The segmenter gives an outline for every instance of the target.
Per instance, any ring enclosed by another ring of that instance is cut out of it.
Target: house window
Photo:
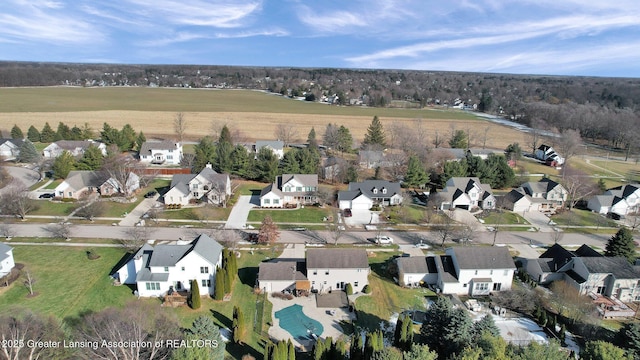
[[[151,291],[156,290],[160,290],[160,283],[158,282],[147,282],[146,285],[146,289]]]
[[[324,281],[323,284],[326,285],[327,283],[327,281]]]
[[[73,192],[72,194],[72,192],[68,192],[68,196],[71,197],[72,197]]]
[[[164,267],[164,272],[169,272],[169,267]]]
[[[193,195],[195,198],[199,198],[199,193],[198,192],[194,192]]]
[[[354,287],[358,287],[359,285],[358,281],[355,281],[354,283]]]
[[[382,191],[383,194],[386,194],[387,193],[387,189],[385,188],[383,188]]]
[[[173,156],[171,155],[167,155],[167,159],[170,160],[174,159],[173,158]]]
[[[378,192],[378,191],[375,187],[372,192],[374,193],[372,194],[377,194]]]
[[[503,276],[508,276],[508,270],[504,270]]]
[[[598,285],[596,293],[597,292],[599,294],[604,294],[606,289],[606,287],[604,286],[599,286]]]
[[[317,275],[317,271],[314,270],[313,273],[313,275]]]
[[[200,272],[204,274],[209,273],[209,268],[205,266],[206,267],[200,267]]]
[[[314,285],[315,285],[315,281],[312,281],[311,284]]]
[[[292,188],[290,186],[286,186],[284,189],[285,192],[291,192]]]
[[[264,199],[264,204],[270,204],[270,199]]]
[[[480,291],[484,291],[488,290],[488,283],[476,283],[475,286],[475,290]]]
[[[303,191],[303,187],[296,187],[296,191],[299,192]]]
[[[463,287],[466,288],[468,284],[466,282],[465,284],[464,282]]]
[[[183,267],[185,266],[181,267],[181,271],[185,271],[185,267]]]
[[[501,291],[501,283],[494,283],[493,286],[493,291]]]
[[[329,275],[329,271],[328,269],[325,273],[325,275]]]
[[[273,202],[273,204],[279,204],[279,199],[274,199]]]
[[[202,287],[210,287],[211,285],[211,280],[207,279],[202,279],[201,282],[202,283]]]
[[[198,184],[192,184],[192,189],[198,189]]]
[[[475,270],[475,275],[478,275],[478,270]]]

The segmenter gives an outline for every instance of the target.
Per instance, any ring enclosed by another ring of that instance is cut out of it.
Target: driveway
[[[36,171],[27,168],[16,166],[4,166],[4,167],[12,178],[11,185],[23,185],[26,189],[30,187],[38,182],[40,178],[40,174]],[[3,189],[0,189],[1,194]]]
[[[527,211],[523,213],[523,217],[531,224],[535,227],[539,229],[540,232],[554,232],[553,227],[549,224],[550,218],[543,213],[538,211]]]
[[[453,220],[462,224],[467,225],[473,227],[475,231],[486,231],[486,228],[484,226],[480,226],[480,224],[476,217],[468,211],[463,209],[456,209],[452,212],[447,210],[445,213],[450,214]]]
[[[157,204],[161,205],[158,201],[159,195],[157,194],[152,198],[146,198],[137,205],[131,212],[127,214],[123,220],[119,222],[119,226],[135,226],[141,219],[143,215]]]
[[[343,217],[345,224],[349,227],[361,227],[368,224],[379,224],[379,218],[378,213],[367,210],[362,210],[352,209],[352,217]]]
[[[242,195],[244,196],[239,196],[238,200],[234,206],[225,224],[225,229],[245,229],[247,220],[250,210],[255,206],[256,200],[252,197],[258,198],[258,196],[246,195]]]

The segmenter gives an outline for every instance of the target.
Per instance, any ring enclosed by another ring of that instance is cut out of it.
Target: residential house
[[[258,282],[258,288],[262,291],[269,293],[298,290],[301,291],[310,291],[310,283],[306,276],[306,265],[305,261],[285,260],[281,261],[277,258],[272,261],[259,263]]]
[[[5,244],[0,243],[0,278],[4,277],[4,276],[8,275],[15,266],[12,250],[13,252],[13,248]]]
[[[321,293],[337,290],[344,290],[347,283],[351,284],[354,293],[360,292],[368,282],[368,276],[370,272],[367,253],[365,249],[339,249],[307,249],[306,254],[307,279],[310,281],[311,291],[317,291]]]
[[[177,174],[173,175],[170,188],[164,195],[164,203],[168,205],[173,204],[187,205],[192,200],[197,200],[216,205],[225,205],[227,200],[231,195],[231,181],[228,174],[220,174],[213,170],[211,164],[207,164],[198,174]]]
[[[565,274],[564,279],[578,290],[580,294],[585,295],[596,294],[617,299],[623,302],[627,302],[640,301],[640,271],[629,263],[625,257],[574,257],[558,271]]]
[[[523,268],[531,277],[535,281],[541,284],[548,284],[554,281],[564,279],[565,274],[559,271],[564,266],[576,257],[602,257],[604,256],[587,245],[583,245],[575,251],[570,251],[558,244],[554,244],[536,259],[521,259],[523,264]]]
[[[0,140],[0,159],[7,161],[12,160],[16,160],[19,155],[21,147],[25,140],[21,139],[18,139],[4,138]]]
[[[362,182],[353,182],[348,184],[348,190],[338,192],[338,201],[340,209],[353,209],[368,210],[374,205],[387,206],[400,205],[403,199],[400,184],[396,182],[391,182],[384,180],[366,180]]]
[[[548,165],[554,167],[564,165],[565,159],[561,156],[550,146],[542,144],[535,150],[534,156],[539,160],[544,161]]]
[[[302,205],[309,205],[317,203],[318,178],[317,174],[285,174],[277,176],[275,182],[262,189],[260,196],[260,206],[267,208],[279,208]]]
[[[477,177],[453,177],[447,181],[445,188],[437,195],[440,203],[439,210],[445,210],[457,208],[468,210],[479,208],[485,210],[490,209],[494,209],[496,205],[496,200],[491,191],[490,185],[486,184],[481,184]]]
[[[640,205],[640,184],[635,183],[633,184],[628,184],[607,190],[603,195],[598,195],[591,198],[588,202],[587,207],[591,210],[601,214],[605,214],[614,213],[620,215],[624,215],[638,212]]]
[[[222,252],[223,248],[217,241],[202,233],[189,244],[162,244],[153,246],[149,244],[145,244],[126,261],[112,276],[122,284],[136,284],[138,295],[144,297],[162,296],[173,290],[185,290],[190,291],[190,281],[195,279],[198,283],[201,294],[213,295],[215,288],[215,280],[217,268],[222,266]]]
[[[410,257],[398,257],[396,261],[398,269],[398,280],[400,286],[412,287],[421,286],[425,284],[437,284],[438,273],[434,256],[412,256]]]
[[[183,148],[181,142],[165,141],[145,141],[141,147],[139,153],[140,162],[149,164],[166,165],[179,165],[183,157]]]
[[[568,195],[567,190],[560,184],[548,178],[544,178],[537,182],[527,182],[517,189],[512,190],[505,198],[505,207],[515,212],[533,211],[554,212],[558,209],[563,207]]]
[[[91,146],[96,146],[101,152],[103,156],[107,154],[106,148],[106,144],[100,142],[96,142],[91,140],[78,141],[72,140],[59,140],[49,145],[43,149],[43,157],[46,159],[53,159],[58,157],[65,151],[76,157],[80,157],[84,155],[85,151]]]
[[[321,168],[321,178],[324,180],[328,180],[332,182],[336,181],[339,177],[341,175],[341,171],[346,168],[345,166],[346,160],[332,156],[331,157],[323,158]]]
[[[482,160],[486,160],[491,154],[504,156],[504,151],[500,150],[496,150],[480,148],[469,148],[466,153],[469,155],[481,158]]]
[[[378,167],[387,167],[391,165],[391,162],[387,160],[384,151],[380,150],[361,150],[358,154],[358,161],[360,168],[369,169],[374,169]]]
[[[256,155],[264,147],[270,149],[278,159],[282,159],[284,155],[284,142],[279,140],[260,140],[255,143],[253,150]]]
[[[132,172],[127,173],[126,188],[117,180],[105,173],[96,171],[70,171],[65,180],[54,189],[54,193],[55,197],[60,198],[79,199],[83,196],[95,193],[104,196],[109,196],[119,194],[131,194],[140,188],[140,179],[138,175]]]

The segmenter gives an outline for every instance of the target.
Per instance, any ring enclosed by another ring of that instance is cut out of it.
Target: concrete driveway
[[[527,211],[523,213],[523,217],[531,224],[535,227],[538,228],[540,232],[554,232],[553,226],[549,224],[550,218],[545,214],[541,212],[537,211]]]
[[[352,210],[352,217],[343,217],[345,224],[349,227],[361,227],[368,224],[379,224],[379,214],[368,210]]]
[[[480,224],[476,217],[467,210],[461,209],[456,209],[452,212],[447,210],[445,213],[449,214],[453,220],[462,224],[467,225],[472,227],[478,231],[486,231],[486,227],[480,226]]]
[[[26,189],[37,183],[40,179],[40,174],[36,171],[32,170],[28,168],[16,166],[4,166],[4,167],[13,179],[10,185],[24,186]],[[2,193],[2,189],[0,189],[0,194]]]
[[[234,206],[225,224],[225,229],[244,229],[246,226],[246,224],[249,213],[254,206],[255,208],[256,199],[253,199],[253,197],[257,198],[259,196],[246,195],[242,195],[244,196],[239,196],[238,200]]]

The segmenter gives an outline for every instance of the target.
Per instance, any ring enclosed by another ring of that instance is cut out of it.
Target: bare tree
[[[0,236],[2,236],[8,239],[15,236],[15,232],[12,226],[9,222],[5,221],[4,222],[0,224]]]
[[[579,201],[596,192],[599,191],[597,184],[585,173],[577,169],[567,165],[563,166],[563,171],[565,174],[562,183],[567,191],[569,208],[570,212]]]
[[[5,189],[3,193],[0,197],[0,207],[3,213],[17,216],[24,220],[27,214],[31,211],[35,209],[35,205],[29,197],[29,192],[21,183],[12,185]]]
[[[130,197],[132,194],[132,185],[137,175],[138,179],[143,179],[143,166],[128,155],[120,154],[122,155],[114,155],[106,158],[102,169],[106,177],[111,179],[118,191],[126,197]]]
[[[62,239],[69,239],[71,234],[72,224],[63,220],[53,224],[49,225],[45,227],[45,230],[51,233],[52,237]]]
[[[334,245],[337,245],[339,240],[344,234],[346,229],[345,225],[341,221],[341,217],[337,211],[334,211],[332,217],[331,221],[327,225],[327,229],[331,238],[333,241]]]
[[[446,214],[443,212],[439,222],[434,228],[436,234],[438,239],[441,240],[441,246],[445,246],[444,245],[446,241],[451,239],[455,233],[454,221],[451,216],[454,214]],[[453,210],[446,210],[450,212]]]
[[[432,141],[432,145],[433,144],[435,148],[439,148],[443,143],[444,142],[444,138],[441,136],[440,135],[438,131],[436,130],[434,133],[434,137]]]
[[[187,126],[187,119],[186,121],[184,114],[181,112],[179,112],[175,115],[173,124],[176,135],[179,142],[183,142]]]
[[[482,143],[483,142],[482,148],[484,149],[486,148],[486,144],[489,138],[489,133],[491,128],[490,126],[486,126],[483,133]]]
[[[145,226],[135,226],[127,229],[125,232],[128,238],[126,239],[119,239],[118,242],[121,245],[129,252],[134,252],[145,244],[147,240],[149,240],[152,232],[151,229]]]
[[[33,289],[35,282],[36,284],[36,279],[30,271],[31,270],[25,269],[23,272],[23,284],[27,289],[29,291],[29,295],[32,296],[35,294]]]
[[[457,235],[461,243],[466,244],[472,242],[475,238],[477,234],[478,228],[478,224],[471,222],[465,222],[462,226],[458,227]]]
[[[60,355],[60,349],[43,345],[50,342],[57,342],[64,337],[59,323],[52,317],[46,319],[27,311],[12,312],[0,317],[0,340],[5,344],[25,344],[25,346],[4,346],[0,347],[0,358],[5,359],[53,359]],[[26,346],[28,341],[33,341],[31,346]]]
[[[100,201],[97,197],[84,197],[78,204],[78,206],[75,211],[75,215],[87,219],[85,220],[93,221],[94,218],[99,216],[104,213],[105,209],[104,202]]]
[[[559,313],[559,314],[568,318],[574,322],[580,322],[589,318],[593,315],[596,309],[590,298],[584,295],[581,295],[577,289],[565,281],[554,281],[551,286],[551,295],[550,299],[553,306]]]
[[[561,242],[561,241],[564,237],[564,233],[561,229],[553,227],[553,231],[551,234],[551,239],[553,240],[554,244],[557,244]]]
[[[394,153],[387,154],[386,158],[389,163],[389,165],[386,169],[389,175],[393,181],[396,181],[404,176],[406,173],[408,157],[407,157],[406,153],[402,152],[392,152]]]
[[[582,145],[582,140],[579,131],[571,129],[566,129],[560,133],[560,137],[557,146],[561,156],[565,157],[565,165],[563,168],[563,178],[565,175],[564,169],[570,158],[578,154]]]
[[[263,244],[275,244],[280,234],[277,226],[273,221],[271,217],[267,215],[263,219],[258,235],[258,243]]]
[[[285,124],[281,123],[277,124],[274,132],[275,137],[280,140],[284,142],[285,147],[289,146],[292,142],[296,141],[298,136],[298,132],[294,124],[290,123]]]

